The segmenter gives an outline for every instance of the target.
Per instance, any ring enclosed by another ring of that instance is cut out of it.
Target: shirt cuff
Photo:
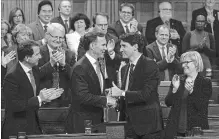
[[[125,96],[126,92],[124,90],[122,93],[122,96]]]
[[[42,103],[42,101],[40,97],[38,96],[37,96],[39,103],[39,107],[41,107]]]
[[[115,51],[114,51],[110,53],[109,54],[110,58],[113,59],[115,58]]]

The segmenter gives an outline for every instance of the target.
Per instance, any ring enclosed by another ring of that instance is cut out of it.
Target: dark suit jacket
[[[68,93],[70,85],[70,80],[73,66],[75,62],[75,56],[70,50],[66,49],[65,52],[66,60],[66,64],[64,68],[60,66],[59,71],[59,76],[60,80],[59,83],[59,87],[64,89],[64,91],[60,98],[57,99],[52,101],[53,102],[47,104],[50,105],[50,106],[54,104],[56,106],[68,106],[68,105],[70,102],[70,94]],[[49,61],[50,61],[50,56],[48,48],[48,46],[46,45],[40,47],[40,52],[42,57],[39,61],[38,66],[40,67],[42,66]],[[50,73],[45,76],[45,77],[40,80],[40,89],[47,88],[51,88],[53,81],[52,83],[53,78],[52,73]]]
[[[215,19],[214,24],[213,22],[213,27],[215,40],[215,44],[216,48],[217,56],[219,56],[219,30],[218,32],[219,28],[219,10],[215,10],[215,8],[213,11],[213,15]],[[201,15],[200,14],[205,16],[206,20],[207,18],[207,12],[205,8],[205,7],[198,9],[193,11],[192,14],[191,29],[192,30],[196,29],[195,28],[195,22],[197,15]],[[209,24],[208,22],[205,28],[205,32],[206,31],[210,33],[212,33],[210,22]]]
[[[69,23],[68,30],[66,27],[64,22],[61,17],[62,16],[57,16],[59,17],[55,17],[49,22],[54,23],[58,23],[62,25],[65,29],[65,34],[67,34],[69,32],[71,24],[71,18],[69,18]]]
[[[30,27],[33,33],[33,40],[38,41],[38,40],[42,40],[43,39],[45,35],[44,30],[42,26],[42,24],[41,24],[39,19],[37,19],[37,20],[29,24],[28,27]]]
[[[40,134],[42,133],[39,125],[38,114],[37,114],[39,107],[39,103],[38,99],[34,94],[32,86],[26,74],[20,64],[21,63],[17,63],[13,68],[13,69],[9,71],[5,78],[3,87],[6,104],[5,113],[5,117],[2,129],[2,136],[3,138],[7,138],[12,135],[17,135],[18,132],[25,132],[28,134]],[[33,72],[35,80],[36,86],[36,94],[38,95],[40,90],[39,86],[40,80],[40,78],[53,71],[53,69],[50,64],[49,62],[39,69],[38,67],[33,67]]]
[[[135,133],[138,135],[144,135],[160,131],[163,129],[162,120],[162,116],[160,104],[157,91],[159,83],[159,76],[158,67],[156,63],[152,60],[142,55],[139,59],[135,67],[132,75],[133,79],[131,83],[129,88],[130,88],[125,94],[126,112],[128,116],[127,121],[130,122],[133,128]],[[122,68],[121,74],[122,76],[122,89],[124,89],[124,84],[126,83],[126,79],[128,70],[128,65],[127,65]]]
[[[145,35],[148,43],[149,44],[155,41],[156,40],[155,31],[157,26],[164,24],[161,18],[160,17],[156,17],[156,18],[149,20],[147,23]],[[182,24],[182,22],[174,19],[170,19],[170,27],[171,29],[175,29],[178,33],[180,37],[180,39],[172,40],[171,38],[170,40],[173,44],[177,46],[179,54],[180,56],[181,54],[181,48],[182,40],[186,32]]]
[[[168,69],[169,73],[169,79],[171,80],[174,74],[179,73],[183,72],[182,71],[181,65],[179,61],[178,51],[177,53],[176,51],[175,58],[172,63],[167,63],[165,59],[162,59],[162,57],[160,53],[159,48],[156,42],[156,41],[147,46],[146,47],[147,56],[155,61],[158,65],[159,69],[160,81],[163,81],[165,76],[165,74],[164,70]],[[167,52],[168,52],[170,47],[174,47],[174,45],[168,43],[167,46]]]
[[[71,84],[72,102],[66,124],[66,129],[68,133],[84,133],[84,120],[87,119],[92,120],[92,124],[95,125],[100,124],[103,120],[103,109],[106,105],[107,100],[105,96],[101,94],[100,84],[96,73],[92,65],[86,56],[83,56],[74,66],[71,80]]]
[[[114,39],[114,40],[116,44],[115,49],[114,47],[115,55],[114,59],[111,59],[108,53],[106,52],[105,54],[106,68],[108,75],[108,77],[112,79],[112,80],[116,82],[116,72],[119,68],[121,61],[122,57],[121,59],[120,47],[119,43],[118,38],[108,33],[107,32],[106,37],[107,43],[110,39]],[[78,61],[81,57],[83,57],[86,52],[84,48],[85,45],[87,45],[84,39],[84,38],[83,36],[80,40],[79,46],[78,49],[78,59],[77,57]]]
[[[203,129],[209,129],[208,120],[208,103],[210,98],[212,94],[212,85],[211,80],[200,75],[200,73],[199,73],[195,80],[194,85],[193,92],[187,96],[187,129],[190,130],[194,127],[200,127]],[[178,123],[180,115],[182,97],[184,93],[185,89],[184,85],[185,83],[186,76],[182,75],[184,76],[180,76],[180,85],[176,93],[172,94],[172,85],[168,94],[165,99],[165,102],[167,106],[172,106],[169,114],[167,123],[165,131],[165,139],[173,139],[174,136],[176,136],[178,127]]]
[[[125,32],[120,20],[117,21],[111,25],[112,29],[113,27],[117,33],[118,37],[119,36],[121,35],[126,33]],[[143,28],[139,23],[137,27],[139,29],[137,30],[141,32],[142,35],[143,33]]]

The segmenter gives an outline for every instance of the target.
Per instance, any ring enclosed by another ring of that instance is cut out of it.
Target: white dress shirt
[[[120,18],[120,21],[122,25],[125,32],[126,34],[126,27],[127,25],[130,32],[131,28],[130,22],[127,24],[125,24]]]

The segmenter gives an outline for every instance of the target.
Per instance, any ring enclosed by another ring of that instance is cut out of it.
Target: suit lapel
[[[19,62],[17,64],[17,69],[19,73],[18,75],[20,80],[25,84],[27,85],[27,90],[27,93],[26,93],[28,97],[29,99],[29,97],[33,97],[34,95],[33,87],[32,86],[29,79],[26,74],[22,67],[21,66]],[[31,92],[28,91],[29,90],[31,90]],[[28,88],[32,88],[30,89],[28,89]]]
[[[45,45],[41,47],[41,51],[42,57],[44,61],[44,63],[48,62],[50,60],[50,56],[49,51],[47,45]]]
[[[42,25],[38,19],[38,22],[36,23],[36,27],[42,39],[43,38],[44,38],[45,35]]]
[[[97,75],[95,71],[95,70],[90,62],[86,56],[83,57],[83,62],[86,66],[86,71],[87,71],[89,76],[90,76],[93,81],[99,88],[101,91],[100,84],[100,83]]]
[[[126,82],[128,74],[129,66],[129,64],[127,64],[123,67],[125,68],[122,68],[121,74],[122,80],[122,85],[121,89],[124,90],[125,90]]]
[[[154,42],[153,47],[155,53],[157,57],[156,61],[158,61],[162,60],[162,57],[157,44],[158,43]]]

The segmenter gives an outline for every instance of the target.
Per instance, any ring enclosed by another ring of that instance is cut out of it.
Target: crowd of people
[[[73,4],[68,0],[62,0],[58,6],[59,16],[53,18],[53,4],[48,0],[42,0],[38,5],[38,19],[32,23],[26,25],[23,10],[17,7],[11,10],[8,21],[1,19],[1,56],[2,94],[5,104],[5,116],[2,128],[2,138],[7,138],[20,132],[25,132],[29,134],[42,134],[43,132],[40,126],[37,112],[40,107],[69,107],[69,113],[66,120],[66,133],[85,133],[84,120],[92,120],[92,125],[97,125],[106,121],[105,108],[115,108],[119,113],[119,121],[127,121],[125,128],[127,139],[172,139],[176,136],[185,136],[194,127],[209,128],[208,121],[208,102],[212,93],[212,87],[211,80],[206,77],[206,72],[218,67],[219,47],[219,11],[214,9],[215,0],[206,0],[203,8],[195,10],[192,14],[191,31],[186,32],[181,21],[173,19],[171,2],[161,2],[159,6],[159,16],[148,21],[144,35],[143,28],[135,18],[135,7],[129,3],[120,4],[119,12],[119,20],[111,25],[108,24],[109,16],[105,13],[96,13],[91,20],[84,13],[77,13],[74,17],[70,17]],[[171,109],[166,125],[163,124],[158,88],[160,81],[171,81],[170,89],[164,103]],[[92,132],[102,132],[97,130]]]

